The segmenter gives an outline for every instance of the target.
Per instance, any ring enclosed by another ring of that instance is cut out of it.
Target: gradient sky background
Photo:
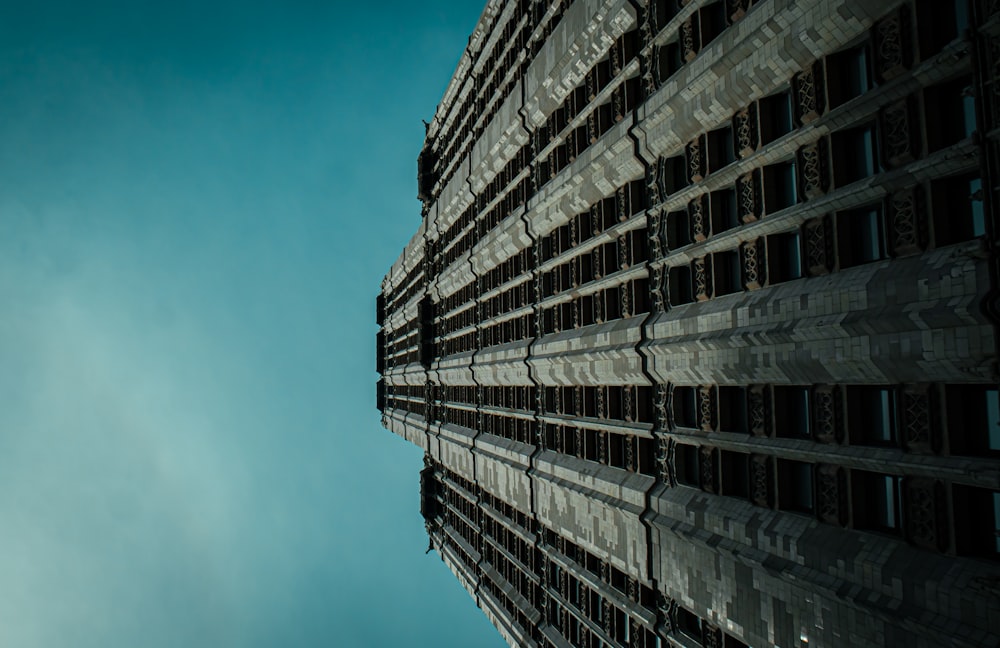
[[[499,637],[435,553],[427,556],[417,495],[421,452],[380,427],[374,400],[374,300],[382,277],[419,224],[414,164],[424,136],[421,118],[430,119],[482,8],[483,0],[406,2],[98,1],[0,2],[0,645],[13,647],[388,646],[501,646]]]

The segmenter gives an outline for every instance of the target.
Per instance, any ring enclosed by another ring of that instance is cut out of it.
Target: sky
[[[499,636],[435,553],[428,555],[418,496],[421,451],[381,428],[375,404],[375,299],[381,279],[420,223],[415,167],[424,132],[482,9],[482,0],[356,3],[326,0],[17,2],[0,2],[0,646],[19,647],[502,646]]]

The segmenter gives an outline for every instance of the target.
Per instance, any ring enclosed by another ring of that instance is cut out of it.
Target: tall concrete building
[[[1000,641],[1000,410],[997,361],[1000,1],[988,0],[489,0],[430,125],[418,163],[422,221],[384,281],[378,303],[379,406],[385,427],[425,450],[421,506],[431,544],[511,646],[996,646]]]

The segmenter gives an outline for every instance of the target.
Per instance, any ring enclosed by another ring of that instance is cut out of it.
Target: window
[[[657,63],[658,79],[661,84],[665,82],[683,66],[684,62],[682,51],[678,41],[673,41],[657,48]]]
[[[680,632],[695,640],[700,644],[702,640],[702,623],[700,617],[679,606],[677,609],[677,620]]]
[[[647,438],[637,438],[638,452],[638,469],[641,474],[654,475],[657,473],[657,455],[654,440]]]
[[[610,387],[608,390],[608,397],[606,402],[607,418],[614,420],[624,420],[623,403],[623,391],[621,387]]]
[[[928,152],[933,152],[957,143],[971,136],[976,129],[976,115],[975,102],[972,90],[972,79],[967,76],[926,88],[924,104],[927,124]]]
[[[573,258],[572,262],[577,266],[579,274],[579,284],[585,284],[594,280],[594,264],[592,254],[583,253],[581,256]],[[581,229],[579,231],[586,233],[587,229]],[[527,303],[527,297],[521,303]]]
[[[586,124],[576,127],[567,137],[567,140],[572,140],[573,145],[573,149],[578,154],[584,150],[589,146],[590,142],[589,136]]]
[[[730,188],[713,192],[710,194],[711,224],[712,233],[717,234],[736,227],[739,225],[739,219],[737,211],[737,200],[735,190]]]
[[[750,648],[747,644],[729,635],[725,635],[724,644],[724,648]]]
[[[690,266],[675,266],[668,269],[668,277],[669,301],[672,306],[676,306],[693,302],[691,271]]]
[[[672,398],[674,420],[674,424],[679,427],[698,428],[698,423],[696,395],[696,389],[693,387],[674,387]]]
[[[703,48],[722,33],[726,27],[725,2],[719,1],[702,8],[699,13],[699,21],[701,28],[701,47]]]
[[[800,386],[775,386],[773,393],[775,420],[775,432],[777,436],[788,438],[810,438],[810,396],[808,387]]]
[[[984,213],[981,178],[972,174],[934,180],[931,185],[934,232],[935,243],[939,246],[948,245],[985,235],[985,217]]]
[[[677,12],[677,5],[676,0],[654,0],[654,6],[656,25],[660,28],[664,27]]]
[[[855,528],[887,532],[897,532],[900,528],[900,479],[895,476],[864,471],[854,470],[851,474],[852,483],[853,517]]]
[[[729,432],[744,433],[749,433],[746,390],[744,387],[720,386],[718,390],[718,401],[720,421],[719,426],[720,430]]]
[[[897,429],[896,398],[894,390],[888,387],[868,386],[852,386],[846,388],[847,414],[848,431],[851,443],[858,445],[895,445],[897,441]]]
[[[885,227],[881,206],[874,206],[836,213],[837,251],[841,268],[846,268],[886,258]]]
[[[692,243],[691,236],[689,215],[687,210],[681,210],[668,213],[666,219],[666,241],[668,249],[673,250]]]
[[[790,92],[785,91],[761,99],[759,103],[759,116],[761,145],[766,145],[772,142],[793,130],[793,116]]]
[[[796,204],[797,200],[797,187],[795,175],[795,166],[793,162],[788,161],[766,166],[763,170],[763,185],[765,212],[771,214]]]
[[[571,118],[575,118],[585,108],[589,101],[585,84],[580,86],[567,96],[566,101],[570,112]]]
[[[610,196],[595,205],[598,219],[598,223],[595,227],[595,234],[610,228],[614,226],[617,222],[617,217],[616,196]]]
[[[630,183],[622,188],[625,202],[624,206],[624,212],[628,217],[637,214],[646,208],[646,188],[644,180],[638,180]]]
[[[623,99],[623,103],[622,110],[627,113],[633,110],[639,105],[641,95],[640,78],[636,76],[628,79],[623,82],[616,91]]]
[[[732,127],[728,124],[727,126],[708,132],[708,172],[712,173],[722,168],[736,160],[733,137]]]
[[[595,68],[596,72],[596,86],[599,91],[604,89],[611,82],[612,75],[610,58],[605,58],[597,64]]]
[[[994,385],[947,385],[945,389],[945,400],[949,441],[951,452],[956,455],[989,456],[1000,456],[1000,392]]]
[[[841,105],[869,90],[872,86],[872,78],[867,43],[831,55],[826,58],[826,73],[827,77],[829,105],[831,109]]]
[[[798,231],[772,235],[766,238],[767,251],[766,255],[768,266],[768,280],[770,284],[777,284],[803,277],[802,266],[800,236]]]
[[[566,454],[573,455],[577,455],[576,440],[576,428],[568,426],[561,426],[562,434],[562,451]]]
[[[595,295],[587,295],[580,298],[581,325],[586,326],[596,323],[595,302]]]
[[[620,285],[607,288],[603,291],[605,312],[605,319],[609,321],[622,318],[621,289]]]
[[[643,263],[648,259],[648,234],[644,228],[639,230],[635,230],[625,235],[628,241],[628,252],[627,263],[632,266]]]
[[[662,160],[661,175],[665,195],[670,195],[686,187],[689,183],[689,179],[687,175],[687,166],[685,158],[683,154]]]
[[[559,133],[567,126],[568,122],[566,110],[563,106],[559,106],[550,116],[551,127],[554,133]]]
[[[606,387],[583,387],[583,396],[584,416],[593,418],[597,418],[597,395],[596,390],[600,389],[606,391]]]
[[[613,433],[607,433],[608,453],[608,461],[610,466],[620,468],[626,468],[625,453],[625,439],[624,435]]]
[[[695,487],[700,487],[699,472],[699,449],[695,446],[684,444],[677,444],[675,451],[675,463],[677,470],[677,478],[678,482],[684,485]]]
[[[722,489],[721,494],[725,495],[745,498],[749,497],[749,455],[735,452],[721,451]]]
[[[955,535],[958,554],[1000,559],[1000,492],[968,486],[953,485],[953,507],[955,518]]]
[[[780,510],[811,513],[814,509],[813,465],[809,463],[779,459],[777,463],[778,469],[778,500]]]
[[[622,285],[621,290],[628,294],[630,301],[631,311],[623,316],[633,316],[645,313],[649,311],[649,290],[648,279],[644,278],[636,278]]]
[[[608,102],[600,105],[593,111],[596,116],[597,138],[603,135],[617,123],[614,114],[612,102]]]
[[[714,295],[717,297],[741,291],[742,287],[741,265],[738,251],[732,250],[730,251],[720,252],[713,254]]]
[[[917,18],[921,58],[929,58],[938,52],[946,45],[964,33],[969,27],[969,0],[953,0],[949,2],[941,2],[933,0],[923,0],[915,3]]]
[[[832,151],[834,184],[838,187],[844,186],[873,175],[879,170],[875,147],[876,141],[875,129],[873,124],[869,123],[861,126],[832,133]]]

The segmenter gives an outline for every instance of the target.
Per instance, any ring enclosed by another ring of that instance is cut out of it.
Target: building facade
[[[511,646],[997,646],[1000,642],[1000,404],[997,383],[997,238],[1000,2],[995,0],[489,0],[430,125],[418,163],[421,226],[384,279],[378,302],[379,407],[385,427],[425,450],[421,504],[431,544]]]

